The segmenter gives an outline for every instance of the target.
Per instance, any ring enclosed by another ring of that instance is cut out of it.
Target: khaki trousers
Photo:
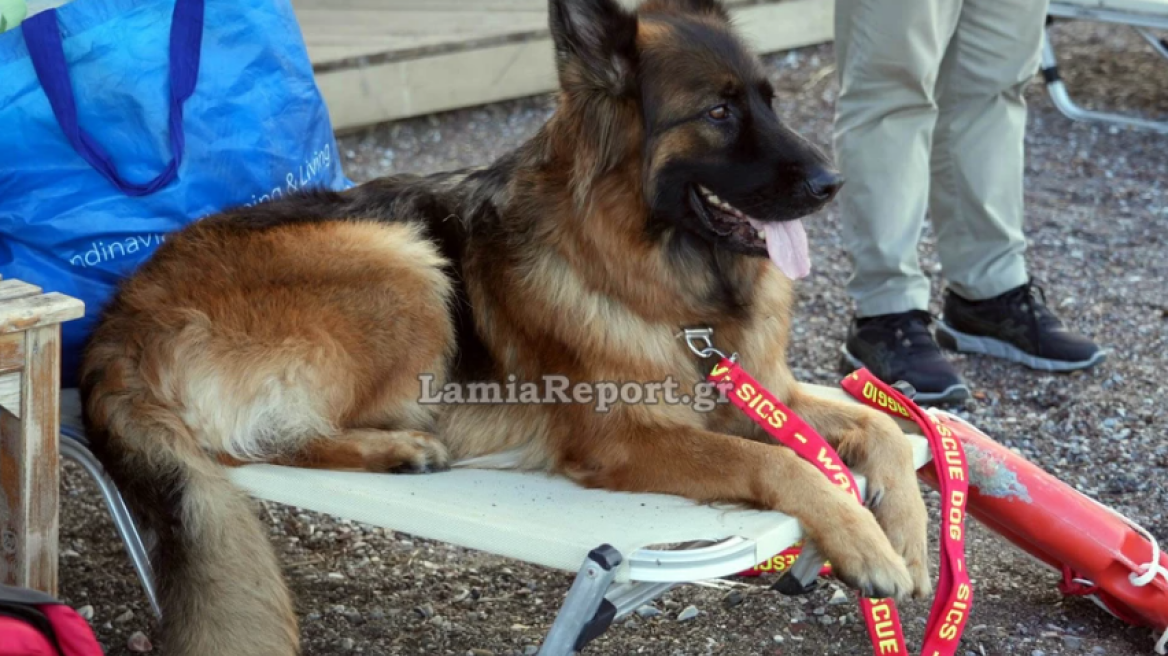
[[[836,161],[847,181],[840,195],[845,244],[855,267],[847,288],[856,303],[858,317],[927,309],[930,289],[918,261],[918,246],[927,210],[935,227],[939,258],[950,287],[963,298],[981,301],[1027,282],[1023,225],[1024,134],[1027,114],[1022,89],[1036,72],[1048,0],[836,0],[835,41],[840,89],[833,136]]]

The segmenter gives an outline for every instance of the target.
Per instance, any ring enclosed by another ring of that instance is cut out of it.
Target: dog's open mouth
[[[801,220],[775,221],[761,221],[749,216],[702,185],[693,185],[690,190],[690,201],[700,218],[705,222],[708,229],[725,241],[735,250],[754,255],[767,255],[786,276],[793,280],[805,277],[810,271],[808,242]]]

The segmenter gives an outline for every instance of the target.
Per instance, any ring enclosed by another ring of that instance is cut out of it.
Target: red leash
[[[920,427],[930,446],[942,501],[942,517],[940,574],[935,599],[926,627],[922,653],[928,656],[949,656],[956,650],[972,606],[973,592],[965,561],[965,519],[969,489],[967,460],[962,445],[950,429],[931,414],[927,413],[898,391],[880,381],[864,368],[845,378],[841,383],[843,389],[860,401],[885,413],[912,421]]]
[[[940,580],[937,594],[926,629],[923,656],[952,656],[956,651],[972,602],[972,588],[966,571],[964,557],[964,520],[968,481],[965,475],[965,457],[960,445],[950,431],[898,392],[874,378],[864,369],[845,378],[844,389],[863,402],[882,411],[914,421],[922,428],[933,452],[943,499],[943,538]],[[723,357],[708,376],[712,382],[728,382],[733,386],[727,398],[777,441],[792,449],[859,502],[863,503],[854,478],[833,447],[799,417],[729,358]],[[894,601],[860,598],[860,606],[877,656],[908,655],[898,614]],[[704,354],[717,353],[710,347]]]

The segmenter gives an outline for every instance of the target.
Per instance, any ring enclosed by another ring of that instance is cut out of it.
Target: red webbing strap
[[[780,552],[768,560],[763,562],[748,570],[739,573],[735,576],[748,577],[756,577],[766,574],[780,573],[790,569],[802,554],[802,540]],[[819,573],[820,578],[831,576],[832,570],[830,563],[824,563]]]
[[[1082,577],[1074,572],[1069,565],[1062,564],[1062,579],[1057,587],[1061,594],[1071,596],[1088,596],[1096,594],[1099,590],[1099,586],[1081,583]]]
[[[864,368],[845,378],[840,384],[846,391],[861,402],[888,414],[913,421],[922,429],[932,451],[942,502],[942,517],[940,574],[935,599],[926,627],[922,653],[928,656],[949,656],[955,653],[971,609],[973,593],[965,562],[965,535],[964,524],[968,494],[967,461],[961,444],[949,428],[931,414],[925,412],[901,393],[882,382]]]
[[[776,441],[792,449],[800,456],[815,466],[835,484],[851,494],[858,503],[863,504],[854,478],[833,447],[829,444],[803,420],[771,394],[736,364],[727,359],[723,359],[711,372],[708,378],[714,382],[731,382],[732,389],[728,396],[731,402],[768,433]],[[860,598],[861,609],[876,655],[900,654],[906,656],[903,633],[895,603],[890,599],[875,599]]]

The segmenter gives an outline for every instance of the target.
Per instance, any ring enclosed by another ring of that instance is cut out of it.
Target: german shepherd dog
[[[676,494],[701,502],[733,502],[795,515],[843,580],[868,596],[901,598],[929,594],[925,508],[915,478],[910,446],[892,419],[856,405],[819,400],[802,391],[786,365],[793,282],[808,271],[807,244],[800,219],[826,205],[842,182],[823,153],[779,122],[762,64],[736,39],[726,11],[716,0],[649,0],[633,13],[612,0],[550,0],[550,23],[560,84],[558,108],[544,127],[521,147],[485,168],[426,176],[394,176],[338,193],[308,193],[208,217],[171,236],[110,301],[88,347],[81,376],[86,425],[99,455],[142,522],[159,536],[156,554],[166,648],[179,656],[283,656],[298,653],[298,626],[277,559],[247,496],[230,484],[225,467],[255,462],[377,472],[429,472],[457,462],[553,472],[595,489]],[[587,404],[422,404],[422,376],[437,384],[562,376],[571,381],[702,381],[711,364],[692,355],[678,332],[695,326],[712,327],[722,350],[740,352],[744,367],[826,437],[870,484],[866,509],[788,449],[777,446],[728,403],[706,413],[681,404],[622,404],[602,414]]]

